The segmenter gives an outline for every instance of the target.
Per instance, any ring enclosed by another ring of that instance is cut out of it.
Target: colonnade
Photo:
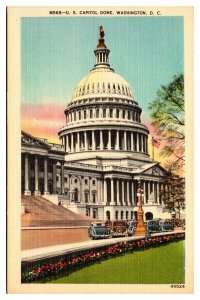
[[[140,122],[140,113],[139,111],[135,109],[131,109],[111,107],[103,107],[98,107],[84,109],[81,109],[73,111],[68,111],[66,119],[67,123],[74,122],[86,119],[90,119],[97,118],[95,119],[102,118],[114,118],[123,120],[130,120],[138,122]]]
[[[103,185],[104,187],[104,203],[108,205],[123,206],[129,206],[136,205],[138,200],[137,197],[137,181],[130,180],[124,179],[113,178],[104,179]],[[156,181],[142,180],[141,184],[143,188],[143,204],[162,204],[161,189],[163,189],[164,185],[163,183]]]
[[[98,150],[113,150],[134,151],[148,153],[148,144],[147,135],[142,133],[124,130],[109,130],[111,129],[106,130],[100,129],[102,130],[92,130],[77,132],[69,133],[61,138],[63,146],[65,144],[65,151],[69,153],[76,152],[86,151],[91,150],[93,151]]]
[[[35,196],[36,195],[40,195],[41,191],[39,187],[39,175],[42,173],[43,184],[42,191],[44,195],[48,195],[50,193],[48,185],[48,167],[50,160],[51,159],[47,156],[41,156],[25,154],[24,157],[24,191],[22,191],[25,195],[29,195],[33,192]],[[57,193],[57,181],[56,177],[57,171],[57,167],[56,165],[58,161],[56,160],[52,160],[51,158],[52,170],[52,193],[55,194]],[[64,162],[60,160],[61,170],[61,192],[64,193]],[[33,161],[34,159],[34,171],[33,169],[34,174],[30,174],[32,173],[30,169],[30,161]],[[31,188],[30,183],[32,177],[34,180],[34,191],[32,191],[31,192]],[[42,161],[43,165],[43,170],[41,173],[39,170],[39,160]]]

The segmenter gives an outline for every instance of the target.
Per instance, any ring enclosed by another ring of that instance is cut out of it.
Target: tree
[[[154,126],[156,133],[156,139],[160,140],[162,144],[161,152],[160,154],[165,157],[169,156],[173,157],[173,163],[175,167],[183,166],[184,162],[184,152],[185,138],[184,127],[185,123],[184,116],[185,118],[184,101],[184,78],[183,74],[175,76],[170,84],[166,86],[162,85],[157,94],[157,98],[153,102],[149,104],[149,108],[151,111],[151,115],[152,122],[150,123]]]
[[[185,209],[185,179],[179,176],[172,173],[169,173],[167,177],[165,178],[164,187],[161,191],[161,195],[165,208],[168,212],[178,211],[178,217],[180,220],[180,212]]]

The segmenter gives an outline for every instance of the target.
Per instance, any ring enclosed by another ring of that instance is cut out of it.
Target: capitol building
[[[41,139],[23,131],[21,135],[22,169],[22,195],[41,195],[56,204],[60,203],[68,209],[80,214],[101,220],[112,220],[133,219],[137,217],[137,204],[138,200],[137,191],[139,181],[143,189],[143,207],[145,220],[161,217],[166,218],[170,217],[169,213],[165,212],[161,191],[164,187],[166,172],[157,162],[152,161],[148,152],[148,128],[141,121],[142,109],[135,99],[128,82],[111,68],[109,62],[109,50],[105,43],[103,26],[100,26],[98,45],[94,51],[95,59],[95,64],[93,68],[76,86],[73,92],[71,100],[64,112],[67,121],[58,133],[61,144],[51,144],[45,139]]]

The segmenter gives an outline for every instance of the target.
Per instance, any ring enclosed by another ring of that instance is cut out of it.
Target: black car
[[[92,223],[88,230],[88,234],[91,239],[93,240],[93,239],[110,238],[111,236],[109,228],[106,227],[104,223]]]

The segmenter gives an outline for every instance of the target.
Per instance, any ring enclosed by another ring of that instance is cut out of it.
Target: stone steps
[[[33,227],[38,226],[45,226],[43,227],[50,226],[86,226],[90,224],[92,220],[86,216],[77,214],[73,212],[62,206],[56,205],[41,196],[22,196],[22,205],[25,206],[25,212],[22,216],[22,226],[29,226]]]

